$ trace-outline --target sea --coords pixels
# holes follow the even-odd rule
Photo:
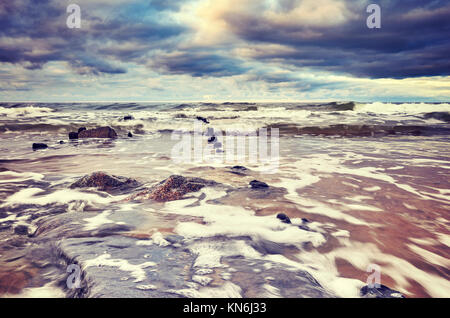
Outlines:
[[[7,297],[312,297],[362,297],[361,288],[374,281],[408,297],[450,297],[450,103],[360,103],[356,102],[240,103],[168,103],[78,103],[0,103],[0,297]],[[215,181],[219,186],[207,186],[178,200],[165,202],[125,200],[133,193],[153,186],[174,175]],[[106,192],[96,188],[75,188],[70,186],[82,177],[100,171],[110,175],[136,179],[138,188]],[[107,126],[115,130],[117,138],[69,139],[69,132]],[[266,186],[260,188],[250,186],[255,179]],[[46,149],[32,149],[35,143],[46,144]],[[280,214],[287,216],[290,222],[282,222]]]

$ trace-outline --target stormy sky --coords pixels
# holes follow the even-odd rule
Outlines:
[[[258,100],[262,101],[343,100],[372,101],[450,101],[450,2],[446,0],[369,0],[115,0],[12,0],[0,2],[0,101],[235,101]],[[367,16],[366,8],[371,2],[381,6],[381,29],[369,29],[366,24]],[[69,28],[66,23],[69,15],[66,8],[70,4],[77,4],[81,9],[81,28]]]

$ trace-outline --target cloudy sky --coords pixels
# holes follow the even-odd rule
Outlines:
[[[0,101],[241,101],[268,100],[284,101],[325,100],[390,101],[450,101],[450,0],[160,0],[9,0],[0,2]],[[365,11],[370,3],[379,4],[382,10],[381,29],[369,29],[365,22],[370,14]],[[67,28],[67,6],[72,3],[78,4],[81,9],[81,28]]]

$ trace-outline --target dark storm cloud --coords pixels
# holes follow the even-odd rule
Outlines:
[[[249,43],[262,44],[280,44],[295,49],[287,54],[282,52],[278,54],[272,52],[255,56],[256,60],[275,61],[282,64],[315,67],[326,70],[353,74],[359,76],[378,78],[388,77],[399,78],[419,76],[450,75],[450,59],[448,59],[450,48],[450,3],[446,1],[380,1],[382,12],[382,29],[368,29],[366,25],[368,14],[360,1],[346,1],[347,7],[355,17],[342,24],[326,26],[321,25],[281,24],[259,15],[246,12],[227,14],[223,17],[233,32]],[[298,1],[280,1],[281,10],[290,10]]]
[[[180,7],[183,2],[183,0],[151,0],[150,2],[152,7],[153,7],[159,10],[170,10],[175,11],[179,10]]]
[[[20,65],[31,70],[38,70],[48,63],[54,61],[67,63],[76,74],[126,74],[128,63],[148,66],[164,74],[186,74],[195,77],[222,77],[248,73],[249,81],[264,81],[270,84],[296,85],[297,78],[288,73],[273,74],[257,71],[268,63],[293,71],[304,68],[321,70],[372,78],[402,78],[422,76],[450,75],[450,2],[442,0],[428,1],[423,0],[395,1],[381,0],[372,2],[381,4],[382,10],[382,28],[370,30],[366,25],[366,7],[369,2],[358,0],[348,0],[345,6],[349,13],[342,22],[335,24],[324,21],[313,23],[304,23],[287,19],[281,21],[265,14],[264,10],[273,10],[269,13],[290,13],[306,0],[279,0],[277,5],[268,9],[264,5],[265,1],[250,0],[229,2],[229,8],[215,18],[223,20],[227,31],[237,36],[237,40],[229,44],[226,51],[222,45],[204,45],[203,49],[189,42],[196,30],[180,24],[170,15],[181,10],[182,3],[200,0],[169,0],[101,1],[97,6],[95,1],[82,1],[82,29],[69,29],[66,25],[66,5],[72,1],[46,0],[15,0],[11,1],[0,1],[0,62]],[[257,47],[259,52],[245,56],[245,65],[232,50],[243,46],[251,48]],[[278,50],[268,49],[273,43],[288,48]],[[211,9],[225,7],[221,0],[217,0]],[[325,1],[317,1],[318,10],[323,10],[319,6]],[[336,18],[330,15],[330,21]]]
[[[240,61],[235,59],[226,57],[216,54],[195,51],[193,52],[177,52],[157,55],[153,57],[150,63],[151,66],[165,73],[172,74],[188,74],[194,77],[209,77],[207,76],[221,77],[241,74],[246,72],[246,68],[242,66]]]
[[[0,62],[20,64],[29,69],[39,69],[45,64],[52,61],[65,61],[79,74],[91,74],[98,75],[103,73],[116,74],[126,73],[126,69],[119,64],[132,61],[144,55],[153,48],[168,46],[171,39],[183,33],[185,28],[171,24],[163,24],[149,16],[138,18],[131,18],[118,14],[106,18],[98,16],[91,10],[82,10],[82,27],[78,29],[69,29],[66,25],[67,14],[66,9],[67,2],[44,0],[37,3],[30,0],[19,0],[6,3],[0,3]],[[124,10],[129,12],[135,8],[128,6]],[[159,12],[153,7],[151,13]],[[128,48],[124,50],[124,44],[128,44]],[[175,1],[171,7],[175,9]]]

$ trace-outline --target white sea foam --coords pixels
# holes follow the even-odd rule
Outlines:
[[[45,190],[38,188],[27,188],[15,193],[7,198],[2,206],[7,206],[15,204],[26,204],[45,205],[53,203],[66,204],[75,201],[84,201],[90,204],[105,204],[125,198],[125,196],[120,196],[114,197],[109,195],[105,197],[92,193],[81,192],[76,190],[68,189],[57,190],[51,193],[43,195],[38,195]]]
[[[14,118],[19,117],[35,117],[44,116],[49,113],[54,112],[54,110],[50,108],[44,107],[39,107],[31,105],[29,106],[12,108],[0,107],[0,115],[6,115],[6,116]]]
[[[54,283],[48,283],[43,286],[39,287],[33,287],[25,288],[18,294],[10,294],[2,295],[2,297],[9,298],[65,298],[66,296],[63,290],[55,286],[54,287]]]
[[[450,259],[441,256],[418,246],[413,244],[407,244],[408,248],[412,250],[415,253],[423,257],[424,260],[428,262],[436,265],[441,266],[444,268],[449,268],[450,266]]]
[[[443,103],[439,104],[415,103],[414,104],[410,103],[396,104],[377,102],[373,103],[363,104],[356,104],[354,111],[358,112],[370,112],[380,114],[389,114],[398,113],[413,114],[418,113],[441,112],[450,112],[450,104]]]
[[[29,180],[39,181],[43,179],[44,175],[37,173],[28,172],[20,173],[12,171],[3,171],[5,172],[0,172],[0,183],[10,183],[21,182]]]
[[[87,224],[84,226],[85,230],[93,230],[101,226],[101,225],[114,223],[115,224],[125,224],[122,222],[115,222],[107,217],[111,215],[111,211],[108,211],[108,210],[90,218],[85,218],[84,220]]]
[[[153,262],[146,262],[138,265],[130,264],[127,260],[123,259],[112,259],[110,254],[105,253],[93,259],[87,260],[83,263],[85,268],[93,266],[103,266],[116,267],[122,271],[130,272],[133,277],[135,278],[134,282],[139,282],[143,281],[146,277],[145,268],[151,267],[157,264]]]

